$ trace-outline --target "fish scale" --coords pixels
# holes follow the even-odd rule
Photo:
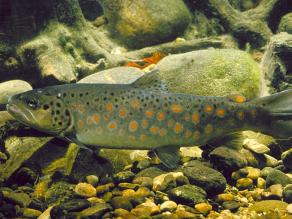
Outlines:
[[[76,143],[81,147],[92,146],[110,148],[137,149],[152,149],[163,163],[173,169],[179,161],[178,150],[180,146],[202,145],[214,141],[234,132],[247,129],[261,132],[282,138],[292,138],[292,89],[270,96],[248,101],[241,95],[233,95],[229,97],[205,97],[186,94],[167,93],[167,86],[158,78],[158,74],[154,72],[145,75],[130,85],[88,84],[76,84],[53,86],[35,90],[16,95],[10,98],[7,109],[16,119],[39,130],[49,133],[61,138],[65,138]]]

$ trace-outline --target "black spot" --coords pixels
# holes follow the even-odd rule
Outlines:
[[[59,115],[60,113],[60,111],[58,110],[56,110],[56,114]]]
[[[52,115],[56,114],[55,113],[54,109],[53,111],[52,109]]]
[[[91,102],[86,102],[86,106],[87,104],[89,107],[90,103]]]
[[[86,92],[85,95],[89,95],[89,92]]]
[[[114,93],[112,92],[109,94],[112,96],[114,96]]]
[[[66,108],[65,113],[65,115],[68,116],[71,114],[69,112]]]
[[[74,93],[71,93],[71,94],[72,99],[75,95]]]
[[[107,97],[104,97],[103,100],[106,101],[107,99]]]
[[[82,97],[83,97],[83,93],[80,93],[79,96]]]
[[[58,125],[62,126],[63,123],[62,122],[58,122]]]
[[[53,102],[52,100],[49,104],[52,106],[53,106]]]
[[[43,109],[45,110],[49,109],[49,105],[45,104],[44,103]]]
[[[61,107],[61,105],[58,101],[56,104],[57,107]]]
[[[63,97],[66,97],[68,95],[65,93],[63,93]]]
[[[118,99],[116,98],[113,100],[116,102],[118,102]]]

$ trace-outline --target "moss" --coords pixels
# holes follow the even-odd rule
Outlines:
[[[240,50],[226,49],[217,50],[201,50],[167,57],[162,60],[158,65],[162,79],[168,84],[170,91],[180,93],[190,93],[195,95],[214,96],[227,96],[233,94],[241,94],[250,99],[258,96],[261,88],[261,77],[260,70],[257,63],[248,54]]]

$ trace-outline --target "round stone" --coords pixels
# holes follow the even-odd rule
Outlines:
[[[85,183],[78,183],[75,188],[74,190],[77,195],[84,197],[92,197],[96,196],[96,190],[91,184]]]
[[[212,205],[211,205],[207,203],[200,203],[195,205],[195,209],[199,211],[200,213],[205,214],[209,213],[212,209]]]
[[[162,203],[160,207],[160,210],[163,211],[173,211],[177,208],[177,204],[173,201],[166,201]]]
[[[222,193],[224,194],[219,194],[218,196],[218,200],[222,202],[228,201],[232,201],[234,199],[234,195],[230,193]]]
[[[249,178],[240,178],[242,179],[238,179],[236,183],[236,187],[242,190],[244,189],[248,189],[252,187],[253,185],[253,180]]]
[[[90,176],[86,176],[86,181],[90,184],[95,187],[96,186],[97,186],[99,181],[99,177],[95,175],[88,175]]]

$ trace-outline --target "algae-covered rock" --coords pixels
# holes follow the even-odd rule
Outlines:
[[[286,33],[292,34],[292,12],[291,12],[287,14],[282,17],[278,28],[278,32],[288,32]]]
[[[74,191],[75,185],[73,184],[68,183],[64,181],[60,181],[51,185],[50,188],[46,191],[45,196],[46,203],[49,205],[58,204],[62,203],[71,199],[74,195]]]
[[[198,203],[205,202],[206,200],[206,193],[202,188],[192,185],[182,185],[184,186],[180,186],[169,191],[169,194],[170,198],[180,203],[185,203],[189,204],[192,203],[196,204]]]
[[[49,137],[18,137],[12,136],[5,140],[5,146],[7,150],[10,155],[10,157],[5,163],[0,166],[0,181],[3,181],[9,178],[21,165],[35,154],[39,149],[43,147],[47,144],[49,144],[49,141],[53,138]]]
[[[20,80],[10,80],[12,81],[8,81],[0,83],[0,104],[5,104],[8,102],[8,98],[11,96],[30,90],[32,90],[32,88],[30,84],[24,81]]]
[[[93,151],[83,149],[78,147],[77,145],[71,144],[68,149],[66,157],[67,159],[67,163],[66,167],[65,174],[75,180],[80,181],[85,180],[86,176],[91,175],[95,175],[99,177],[100,177],[102,181],[107,175],[111,175],[113,171],[111,163],[106,159],[101,157],[97,157],[93,152]]]
[[[191,165],[181,167],[181,171],[185,174],[183,175],[187,176],[190,181],[190,183],[199,186],[205,190],[208,194],[212,196],[222,192],[224,191],[226,187],[226,182],[227,184],[225,177],[219,172],[209,167],[205,166],[203,162],[197,161],[190,161]]]
[[[272,211],[276,209],[278,209],[278,211],[285,211],[288,204],[285,202],[277,200],[263,200],[265,201],[261,201],[254,204],[249,207],[249,211],[254,211],[258,213],[260,213]]]
[[[259,94],[261,87],[261,76],[259,68],[257,64],[248,53],[239,50],[227,49],[216,49],[212,50],[201,50],[180,54],[167,56],[158,63],[157,67],[162,80],[167,84],[170,91],[178,93],[188,93],[196,95],[211,96],[226,96],[232,94],[241,94],[250,99],[255,97]]]
[[[166,5],[164,0],[150,1],[144,0],[136,1],[126,0],[122,1],[114,0],[99,0],[103,8],[104,13],[109,22],[108,26],[111,33],[128,46],[131,47],[139,48],[171,40],[182,34],[190,22],[191,20],[191,15],[183,1],[179,0],[169,0]]]

